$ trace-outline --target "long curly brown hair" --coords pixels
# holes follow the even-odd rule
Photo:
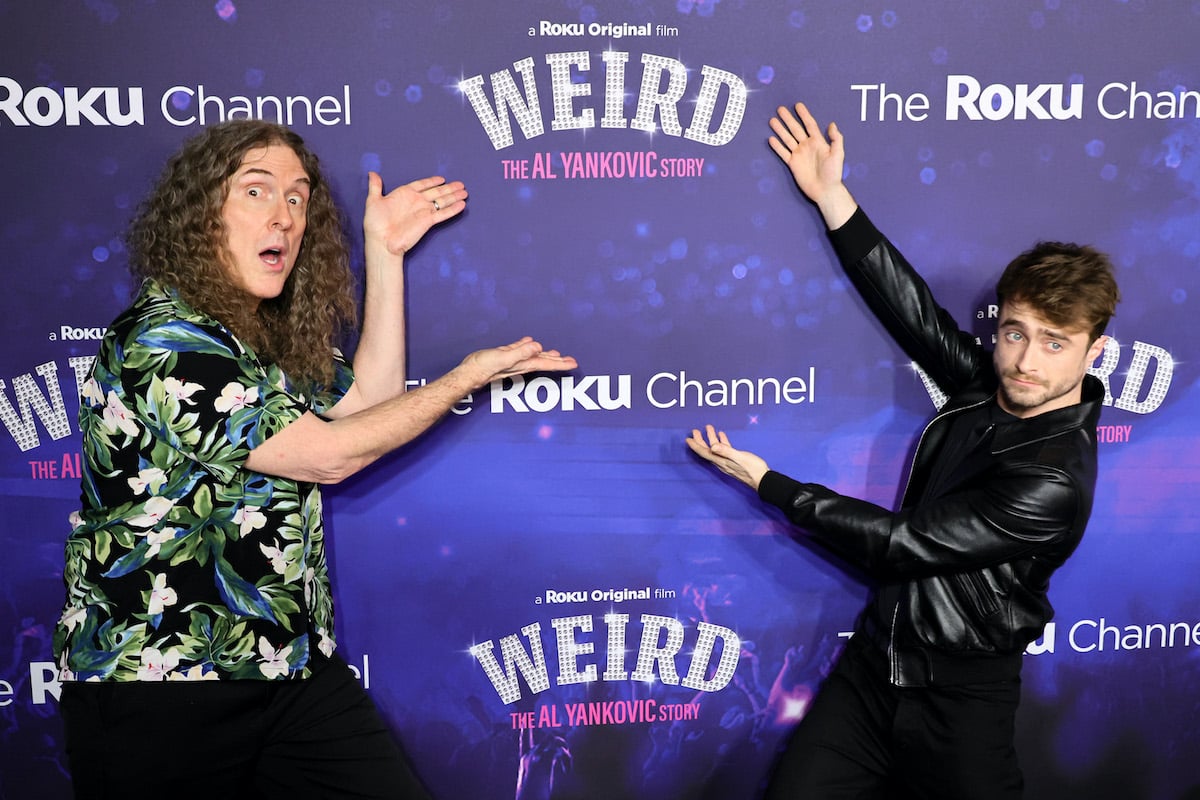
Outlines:
[[[333,349],[341,335],[357,321],[355,290],[343,220],[315,156],[297,134],[283,126],[260,120],[239,119],[218,124],[191,138],[167,163],[155,187],[141,204],[127,234],[131,272],[139,279],[151,278],[176,291],[186,303],[221,322],[258,355],[279,365],[292,382],[305,389],[328,385],[333,378]],[[235,288],[227,268],[226,235],[221,212],[228,194],[230,181],[248,151],[281,144],[294,150],[311,182],[306,227],[297,261],[280,296],[260,302]]]

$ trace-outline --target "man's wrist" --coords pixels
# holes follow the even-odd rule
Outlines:
[[[765,475],[770,470],[767,468],[755,475],[750,476],[751,481],[749,485],[756,492],[757,492]]]
[[[857,204],[847,187],[842,182],[824,193],[816,203],[818,208],[827,227],[831,231],[839,228],[849,220],[857,209]]]
[[[487,385],[492,379],[491,373],[487,373],[478,365],[472,363],[469,358],[461,363],[443,377],[457,390],[461,390],[464,397]]]

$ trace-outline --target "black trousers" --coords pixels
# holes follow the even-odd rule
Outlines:
[[[789,741],[764,796],[769,800],[1013,800],[1022,797],[1023,780],[1014,748],[1015,714],[1019,702],[1020,680],[950,687],[902,688],[889,684],[886,657],[861,636],[854,636],[818,693],[815,701]]]
[[[336,656],[321,663],[310,679],[298,681],[63,683],[60,706],[66,729],[66,748],[77,799],[86,800],[105,798],[428,798],[378,711],[345,663]]]

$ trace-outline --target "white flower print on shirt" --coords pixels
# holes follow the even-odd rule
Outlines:
[[[195,665],[183,672],[177,671],[173,671],[167,676],[167,680],[172,681],[214,681],[220,679],[215,671],[210,670],[206,672],[203,666],[199,665]]]
[[[107,401],[102,416],[104,427],[110,434],[115,433],[119,430],[131,437],[136,437],[139,433],[139,426],[132,412],[127,409],[116,393],[110,390],[107,396]]]
[[[160,615],[166,607],[175,605],[178,599],[175,590],[167,586],[167,574],[158,572],[154,577],[148,605],[148,614],[155,616]]]
[[[167,527],[160,530],[151,530],[146,532],[146,539],[149,546],[145,555],[146,559],[151,558],[158,554],[162,545],[174,539],[178,529],[171,527]]]
[[[191,395],[203,388],[199,383],[185,381],[172,377],[168,377],[163,380],[163,388],[166,393],[176,399],[190,405],[194,405],[194,401],[191,400]]]
[[[63,626],[72,631],[86,618],[87,612],[86,608],[78,607],[66,609],[61,616],[59,622]]]
[[[152,491],[157,491],[166,482],[167,478],[165,473],[161,468],[155,467],[140,470],[137,476],[126,480],[135,494],[143,494],[148,488]]]
[[[104,393],[99,383],[94,377],[90,377],[80,388],[81,397],[89,402],[89,405],[95,406],[104,402]]]
[[[285,574],[292,561],[286,557],[284,551],[277,546],[273,545],[260,544],[260,549],[264,555],[268,558],[275,573],[281,575]]]
[[[214,406],[220,413],[229,413],[243,409],[258,401],[258,387],[247,387],[237,382],[230,382],[223,389],[220,396],[214,402]]]
[[[292,650],[292,646],[285,646],[277,651],[264,636],[259,638],[259,652],[262,657],[259,664],[259,668],[264,677],[268,679],[275,679],[286,675],[289,670],[288,659]]]
[[[179,665],[180,655],[178,649],[172,648],[165,653],[160,652],[157,648],[147,647],[141,651],[140,658],[141,664],[138,669],[138,680],[155,681],[161,681],[166,680],[169,674]]]
[[[335,643],[324,628],[319,628],[317,632],[318,634],[318,650],[328,658],[332,656],[335,648]]]
[[[127,519],[128,524],[135,527],[148,528],[156,527],[174,506],[174,501],[169,498],[156,496],[149,498],[142,507],[144,513],[132,516]]]
[[[266,515],[261,512],[260,507],[249,505],[245,505],[237,510],[234,514],[233,521],[239,525],[240,535],[245,536],[251,533],[255,530],[264,527],[267,521]]]

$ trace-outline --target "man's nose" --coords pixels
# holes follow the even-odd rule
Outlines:
[[[1038,370],[1038,362],[1037,355],[1033,346],[1029,344],[1024,344],[1016,360],[1016,365],[1020,372],[1027,374],[1035,374]]]
[[[286,230],[291,228],[294,223],[287,200],[285,199],[273,206],[270,227]]]

